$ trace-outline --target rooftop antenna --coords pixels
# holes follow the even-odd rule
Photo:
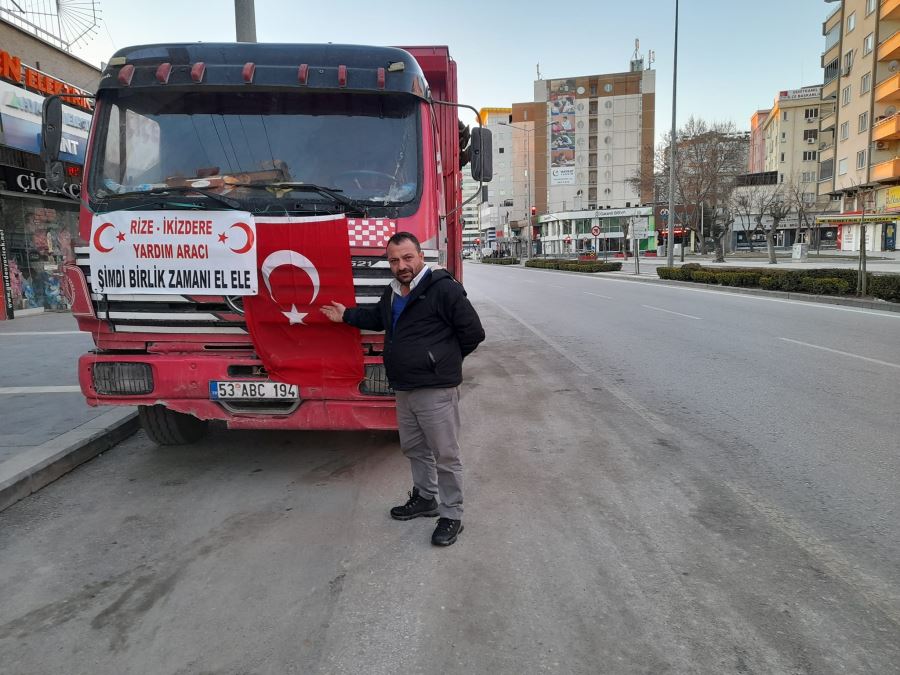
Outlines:
[[[0,0],[0,18],[58,48],[71,53],[74,47],[86,45],[97,31],[101,20],[100,15],[99,0]]]
[[[536,64],[537,74],[537,79],[540,80],[542,79],[540,69],[540,64],[538,63]]]
[[[631,64],[630,72],[639,72],[643,70],[643,66],[644,62],[643,58],[640,53],[639,48],[639,39],[635,38],[635,49],[632,57]]]
[[[652,65],[655,61],[655,51],[653,50],[649,50],[648,53],[647,64],[647,68],[648,70],[652,69]]]

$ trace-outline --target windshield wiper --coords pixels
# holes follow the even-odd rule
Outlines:
[[[365,206],[360,202],[340,194],[340,188],[322,186],[310,183],[290,182],[272,182],[270,183],[238,183],[233,186],[238,187],[257,189],[263,189],[273,193],[279,198],[288,192],[295,191],[314,192],[325,196],[355,212],[365,212]]]
[[[137,190],[133,191],[112,193],[103,197],[103,199],[130,197],[139,197],[151,195],[162,195],[170,193],[179,193],[183,194],[194,192],[209,198],[225,205],[233,209],[242,209],[243,205],[239,201],[214,193],[202,188],[187,186],[183,186],[171,187],[167,186],[165,187],[156,187],[146,190]]]

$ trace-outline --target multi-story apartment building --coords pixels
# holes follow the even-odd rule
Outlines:
[[[480,205],[481,199],[477,197],[462,207],[463,230],[462,234],[463,244],[463,250],[476,248],[475,240],[480,238]],[[479,191],[479,182],[472,178],[468,171],[463,171],[462,187],[462,199],[464,203]]]
[[[900,149],[900,0],[841,0],[822,24],[826,43],[821,63],[824,70],[823,103],[820,120],[819,194],[832,196],[840,206],[841,216],[821,216],[818,222],[838,227],[838,246],[843,250],[860,250],[859,224],[864,220],[867,224],[866,247],[870,250],[893,249],[896,245],[897,220],[900,214]]]
[[[515,204],[524,196],[529,213],[516,210],[513,227],[524,231],[527,239],[533,242],[532,252],[538,252],[541,233],[535,217],[554,213],[586,210],[631,208],[654,200],[650,180],[642,195],[634,179],[653,170],[655,99],[655,70],[643,69],[643,60],[632,60],[632,71],[534,81],[534,102],[513,104],[512,113],[513,123],[519,131],[514,134],[515,162],[517,166],[532,166],[533,170],[514,173]],[[531,220],[532,231],[523,228],[526,218]],[[534,218],[529,211],[534,206]]]
[[[492,132],[493,144],[493,177],[487,189],[487,199],[480,204],[480,219],[481,241],[489,248],[499,248],[504,251],[509,250],[511,233],[509,227],[510,215],[515,207],[513,152],[513,141],[514,127],[510,126],[512,108],[493,107],[480,109],[482,125]],[[519,207],[524,214],[524,204]]]
[[[795,188],[805,196],[805,201],[811,205],[816,204],[817,186],[819,120],[821,103],[821,86],[811,86],[798,89],[781,91],[775,100],[773,106],[762,127],[765,146],[765,163],[762,171],[777,171],[778,183]],[[753,149],[751,132],[751,154]]]
[[[748,172],[752,174],[763,172],[765,168],[766,146],[763,126],[772,110],[767,109],[765,110],[757,110],[751,118],[750,139],[750,147],[748,167]]]

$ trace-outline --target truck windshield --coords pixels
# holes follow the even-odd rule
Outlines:
[[[273,201],[286,210],[341,210],[343,205],[319,190],[303,189],[310,185],[325,188],[360,205],[360,210],[414,206],[420,193],[420,155],[418,102],[414,97],[358,94],[246,92],[131,93],[108,100],[95,135],[94,162],[88,185],[91,200],[111,200],[119,209],[129,196],[141,200],[144,192],[158,194],[168,187],[177,190],[182,201],[189,186],[232,197],[256,210],[270,208]]]

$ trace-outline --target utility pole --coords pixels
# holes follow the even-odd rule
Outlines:
[[[677,75],[678,27],[679,2],[675,0],[675,16],[673,74],[672,105],[672,118],[670,142],[669,211],[667,245],[667,267],[674,267],[674,235],[675,207],[675,170],[676,148],[676,109]]]
[[[235,16],[236,38],[236,42],[246,42],[255,43],[257,40],[256,36],[255,15],[254,0],[235,0]]]
[[[858,281],[857,288],[859,295],[864,297],[867,293],[866,248],[866,226],[865,222],[866,206],[866,196],[860,191],[862,198],[862,204],[860,220],[860,249],[858,269]]]

